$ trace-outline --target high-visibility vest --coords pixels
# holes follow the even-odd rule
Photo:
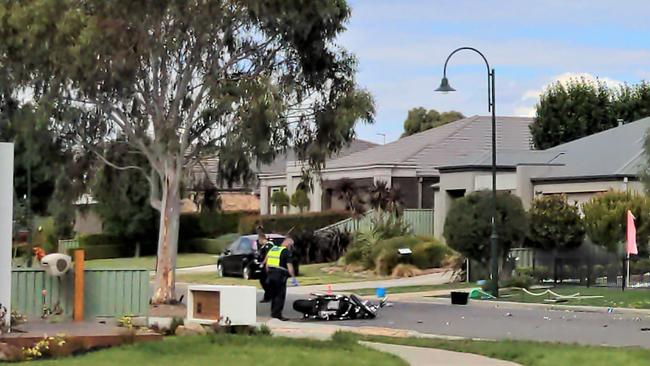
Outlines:
[[[274,246],[268,251],[267,256],[267,265],[270,267],[280,268],[280,259],[282,252],[287,248],[279,246]]]

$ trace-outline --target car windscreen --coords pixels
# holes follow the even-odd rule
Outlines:
[[[239,245],[240,241],[240,239],[236,239],[229,247],[228,250],[232,253],[236,252],[237,249]]]

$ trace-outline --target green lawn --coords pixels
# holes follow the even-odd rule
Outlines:
[[[464,289],[478,287],[474,284],[460,283],[448,283],[450,284],[432,285],[406,286],[400,287],[390,287],[386,288],[386,293],[389,297],[392,294],[408,293],[412,293],[430,291],[447,290]],[[365,296],[368,295],[374,295],[376,292],[376,288],[363,288],[361,289],[355,289],[348,291],[356,294]]]
[[[614,288],[582,287],[573,286],[569,287],[558,287],[551,290],[561,295],[569,295],[577,293],[587,296],[595,295],[604,296],[603,298],[587,299],[571,299],[566,302],[557,303],[563,305],[579,305],[623,308],[650,309],[650,290],[646,289],[627,289],[623,292],[620,288],[616,289]],[[505,296],[500,299],[506,301],[530,303],[544,303],[544,299],[553,299],[552,295],[536,296],[528,295],[519,290],[502,290],[500,294]],[[529,290],[535,293],[540,293],[544,290]]]
[[[342,364],[360,366],[392,365],[405,366],[405,362],[393,356],[372,350],[354,343],[338,343],[334,341],[321,341],[264,336],[212,335],[199,337],[169,337],[160,342],[144,343],[99,351],[76,357],[38,362],[38,366],[73,366],[78,365],[107,366],[119,365],[123,366],[136,365],[176,366],[181,365],[281,365],[285,366],[324,365],[338,366]]]
[[[85,267],[90,269],[101,268],[122,268],[126,269],[139,268],[143,268],[153,270],[155,267],[156,256],[136,257],[124,258],[87,260],[85,263]],[[198,266],[216,264],[217,259],[215,255],[202,253],[183,253],[178,255],[177,260],[177,268],[181,268]]]
[[[562,365],[581,366],[611,366],[615,365],[636,366],[644,366],[650,363],[650,350],[638,348],[626,348],[583,346],[567,344],[518,341],[472,341],[468,340],[456,341],[433,339],[400,338],[388,337],[369,336],[362,339],[370,341],[441,349],[478,354],[498,359],[512,361],[525,366],[558,366]],[[359,337],[346,334],[338,338],[348,338]]]
[[[329,284],[360,281],[373,280],[382,278],[372,273],[368,272],[351,273],[341,270],[341,267],[337,267],[332,264],[325,263],[321,264],[300,265],[300,275],[298,278],[300,285],[306,285]],[[180,282],[208,284],[237,285],[255,285],[259,287],[259,281],[255,280],[248,281],[235,277],[229,277],[219,278],[216,273],[203,273],[185,274],[179,273],[176,279]]]

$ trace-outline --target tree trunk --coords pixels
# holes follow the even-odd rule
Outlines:
[[[154,293],[152,299],[152,304],[165,304],[172,303],[175,299],[175,271],[178,246],[178,238],[180,214],[180,172],[176,164],[166,164],[165,174],[162,186],[162,198],[160,208],[160,224],[157,254],[156,272],[154,284]]]

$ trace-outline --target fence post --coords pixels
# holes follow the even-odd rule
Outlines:
[[[73,319],[75,321],[84,321],[84,272],[85,268],[84,259],[84,249],[76,249],[74,252],[74,296]]]

